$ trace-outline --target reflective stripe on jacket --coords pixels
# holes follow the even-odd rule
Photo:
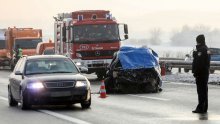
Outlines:
[[[18,56],[21,57],[22,55],[22,49],[20,47],[18,50]]]

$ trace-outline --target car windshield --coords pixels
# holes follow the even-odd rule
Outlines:
[[[66,58],[60,58],[54,59],[56,58],[52,58],[48,59],[34,59],[28,60],[26,64],[25,73],[27,75],[36,74],[40,74],[57,73],[79,73],[78,69],[76,67],[72,61],[70,59]]]
[[[98,24],[100,25],[82,25],[74,26],[73,28],[73,32],[74,42],[84,42],[89,43],[94,41],[99,42],[110,42],[119,41],[119,32],[117,24],[106,24],[102,25]]]
[[[43,41],[41,40],[43,39],[16,39],[15,42],[14,46],[18,45],[23,49],[32,49],[36,48],[38,43]]]
[[[55,53],[54,54],[54,49],[46,49],[43,53],[43,55],[54,55]]]
[[[0,49],[5,49],[6,48],[5,44],[5,40],[0,40]]]

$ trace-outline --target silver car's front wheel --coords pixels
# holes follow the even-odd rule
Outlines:
[[[24,110],[30,109],[31,106],[28,102],[27,94],[26,96],[25,94],[21,89],[20,93],[21,105],[21,109]]]
[[[18,102],[14,99],[12,95],[10,85],[8,88],[8,100],[9,106],[17,106],[18,104]]]
[[[91,104],[91,92],[89,95],[90,97],[88,101],[85,101],[81,102],[81,105],[82,109],[86,109],[90,108]]]

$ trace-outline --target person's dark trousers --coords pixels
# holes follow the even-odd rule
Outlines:
[[[207,112],[208,108],[208,82],[209,74],[201,74],[203,75],[198,75],[196,78],[197,91],[198,97],[198,104],[196,110],[199,111],[203,112]]]
[[[16,64],[20,58],[21,57],[16,56],[15,63]]]

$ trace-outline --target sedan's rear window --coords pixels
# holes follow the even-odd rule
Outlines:
[[[28,60],[26,64],[25,73],[26,75],[33,74],[39,74],[56,73],[79,73],[79,72],[74,64],[70,59],[66,58],[58,59],[52,58],[50,59],[38,59]]]

